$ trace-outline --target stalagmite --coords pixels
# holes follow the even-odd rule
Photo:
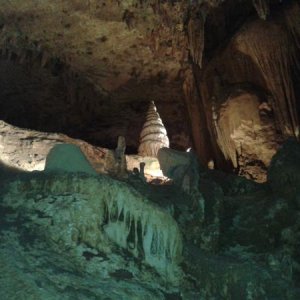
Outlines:
[[[151,101],[146,117],[146,121],[143,127],[142,131],[140,135],[140,145],[138,151],[139,155],[144,156],[149,156],[156,157],[159,149],[165,147],[169,147],[169,141],[166,130],[162,121],[158,113],[155,105],[153,101]]]
[[[127,168],[125,152],[126,148],[126,144],[125,137],[121,136],[119,136],[118,139],[118,143],[117,147],[115,151],[116,159],[117,159],[119,163],[118,166],[119,166],[118,171],[120,176],[122,177],[126,177],[127,173]]]
[[[269,0],[252,0],[253,4],[253,5],[255,8],[259,17],[264,20],[266,20],[270,12],[269,5]]]
[[[205,18],[200,11],[199,13],[191,16],[188,22],[188,26],[187,28],[188,34],[188,38],[190,54],[195,64],[199,65],[200,69],[202,66],[202,61],[204,46],[204,30]]]
[[[125,152],[126,146],[125,137],[121,136],[118,137],[118,141],[117,148],[114,150],[108,150],[106,154],[105,161],[105,165],[104,167],[107,172],[111,175],[119,178],[123,178],[127,177],[127,168]]]

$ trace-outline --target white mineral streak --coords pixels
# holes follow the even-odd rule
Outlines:
[[[202,68],[202,62],[204,46],[204,34],[205,16],[203,16],[200,12],[199,14],[190,18],[188,24],[188,37],[190,54],[195,64],[199,65],[200,68]]]
[[[159,149],[165,147],[169,147],[169,141],[166,130],[162,121],[158,113],[155,105],[153,101],[151,101],[146,117],[146,121],[143,127],[142,131],[140,135],[140,145],[138,151],[139,155],[144,156],[156,157]]]
[[[139,198],[137,193],[134,198],[129,193],[117,191],[113,198],[104,198],[108,213],[108,224],[104,225],[104,230],[109,237],[120,246],[125,248],[135,256],[143,255],[146,262],[157,269],[161,273],[171,275],[176,264],[180,259],[182,247],[181,235],[177,224],[170,215],[163,211],[158,207],[144,200]],[[129,235],[133,234],[132,241],[129,241]],[[142,253],[140,253],[139,246],[142,246]]]
[[[253,5],[255,8],[259,17],[264,20],[266,20],[268,15],[269,15],[270,10],[269,5],[269,1],[267,0],[252,0],[253,4]]]

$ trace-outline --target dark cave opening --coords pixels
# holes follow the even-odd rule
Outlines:
[[[137,94],[145,92],[145,86],[149,85],[144,97],[139,101],[130,100],[130,94],[126,98],[117,90],[113,95],[107,96],[98,91],[96,87],[83,76],[73,72],[69,68],[56,58],[50,59],[45,65],[41,67],[41,56],[30,57],[24,60],[14,52],[2,51],[0,62],[0,119],[15,126],[45,132],[53,132],[65,134],[73,138],[81,139],[94,145],[112,149],[116,148],[118,136],[125,136],[127,144],[126,154],[136,154],[139,144],[139,136],[141,132],[149,102],[152,97],[149,91],[153,91],[155,82],[144,82],[142,86],[137,88]],[[190,143],[187,131],[187,123],[182,112],[183,104],[176,104],[162,101],[158,101],[158,106],[170,136],[171,146],[179,150],[186,150]],[[133,90],[130,86],[130,93],[135,94]],[[117,101],[119,97],[123,98],[121,102]]]

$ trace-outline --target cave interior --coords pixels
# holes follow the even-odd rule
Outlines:
[[[9,0],[0,0],[0,268],[0,299],[20,299],[171,299],[193,300],[200,299],[300,299],[300,33],[300,0],[63,0]]]

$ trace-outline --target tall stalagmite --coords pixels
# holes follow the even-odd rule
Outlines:
[[[162,121],[157,111],[157,109],[153,101],[151,101],[147,114],[145,123],[143,127],[142,131],[140,135],[140,145],[138,151],[139,155],[144,156],[149,156],[156,157],[159,149],[165,147],[169,147],[169,141],[166,130]]]

